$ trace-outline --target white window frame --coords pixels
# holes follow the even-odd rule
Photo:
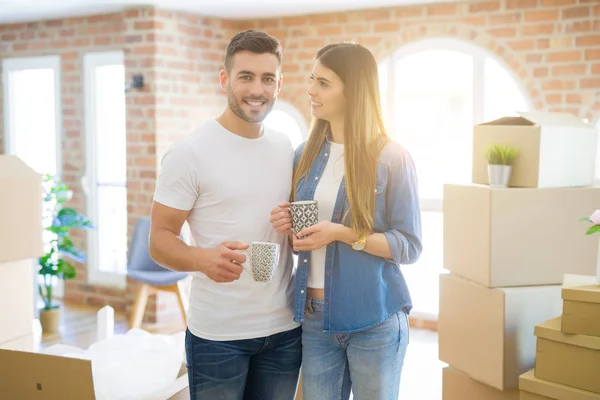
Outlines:
[[[472,126],[484,122],[485,76],[485,61],[487,57],[496,61],[505,70],[515,83],[525,101],[526,106],[531,110],[533,103],[528,92],[523,85],[520,78],[514,73],[512,69],[504,60],[493,53],[479,47],[475,44],[452,38],[434,38],[432,39],[425,39],[407,44],[399,48],[388,58],[379,62],[379,67],[386,68],[387,82],[387,95],[385,99],[388,112],[384,119],[390,136],[395,134],[395,115],[394,111],[395,89],[395,64],[404,58],[423,51],[442,49],[460,52],[473,57],[473,115]],[[422,212],[443,213],[443,198],[420,198],[420,208]],[[438,315],[413,309],[411,313],[414,317],[425,320],[438,320]]]
[[[89,217],[93,222],[98,220],[97,183],[98,179],[96,147],[96,136],[95,93],[94,88],[95,68],[104,66],[124,64],[124,53],[120,51],[110,51],[108,52],[97,52],[85,54],[83,58],[84,74],[84,96],[86,155],[86,172],[81,181],[86,194],[87,212]],[[92,229],[87,232],[87,259],[88,283],[96,285],[113,287],[122,289],[126,287],[126,274],[112,273],[99,270],[98,262],[98,235],[96,230]]]
[[[394,66],[404,58],[423,51],[440,49],[456,51],[472,56],[474,64],[473,73],[473,125],[484,122],[485,76],[485,58],[491,58],[500,64],[513,80],[521,93],[529,109],[532,109],[533,103],[528,92],[523,85],[520,78],[514,74],[511,67],[501,58],[490,52],[473,44],[452,38],[434,38],[432,39],[425,39],[404,45],[394,52],[392,56],[379,64],[387,67],[388,91],[386,101],[388,110],[393,110],[395,93],[395,77]],[[430,212],[443,212],[443,198],[420,198],[421,211]],[[395,132],[395,122],[394,117],[395,113],[389,112],[386,118],[386,127],[390,133]]]
[[[54,72],[55,92],[54,90],[56,146],[56,175],[60,180],[62,176],[62,143],[63,137],[62,130],[61,83],[61,58],[57,55],[49,55],[47,56],[8,58],[2,59],[2,78],[3,104],[4,116],[3,120],[4,138],[4,154],[16,155],[16,150],[14,144],[14,137],[16,134],[11,127],[10,121],[13,119],[13,114],[14,110],[11,109],[10,98],[9,76],[10,72],[32,69],[52,69]],[[64,285],[63,281],[59,279],[55,285],[53,296],[57,298],[64,298]],[[35,293],[37,293],[37,280],[39,267],[36,260],[32,260],[36,280],[34,285]]]

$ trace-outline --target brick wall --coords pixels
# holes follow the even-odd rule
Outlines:
[[[0,26],[0,57],[60,54],[62,59],[63,79],[62,85],[64,138],[63,147],[65,181],[75,189],[74,205],[83,210],[85,203],[79,183],[84,167],[81,55],[88,51],[123,49],[125,53],[126,74],[143,73],[145,80],[145,89],[127,93],[127,130],[128,204],[130,233],[137,217],[148,214],[159,160],[170,143],[203,121],[219,113],[226,102],[219,88],[217,75],[227,41],[238,30],[253,28],[266,30],[280,39],[284,48],[284,83],[281,98],[293,104],[308,118],[308,110],[305,92],[314,55],[319,48],[329,42],[354,40],[369,47],[381,61],[403,45],[425,38],[450,37],[472,43],[502,58],[519,78],[538,109],[567,111],[594,121],[600,116],[600,0],[483,0],[470,3],[402,7],[250,21],[228,21],[147,8],[133,9],[117,14]],[[132,300],[135,287],[132,283],[123,291],[86,285],[85,269],[80,266],[78,279],[67,286],[67,297],[96,305],[109,304],[124,310]],[[149,301],[150,316],[167,314],[178,307],[170,295]],[[0,111],[0,152],[2,148],[2,128]]]
[[[132,74],[144,74],[145,86],[142,90],[133,90],[126,95],[128,208],[130,238],[137,217],[149,214],[159,160],[171,143],[211,116],[220,111],[225,103],[220,91],[217,75],[227,41],[234,33],[234,23],[182,13],[170,12],[147,7],[129,10],[122,13],[21,24],[0,25],[0,58],[51,55],[61,55],[63,122],[63,179],[74,191],[72,206],[85,211],[85,198],[79,182],[85,171],[85,152],[83,114],[83,54],[95,51],[124,50],[126,77],[130,78]],[[65,292],[67,299],[98,306],[109,304],[119,310],[126,310],[133,301],[137,285],[129,280],[126,290],[88,285],[85,266],[78,264],[78,278],[67,283]],[[171,294],[161,294],[149,300],[147,320],[168,319],[179,312],[175,297]],[[78,245],[85,249],[85,235],[75,235]],[[0,122],[0,154],[2,151],[2,126]]]
[[[427,38],[453,38],[474,44],[503,59],[520,79],[538,109],[569,112],[594,121],[600,116],[600,0],[481,0],[483,1],[379,9],[241,22],[240,28],[261,28],[281,39],[284,49],[284,86],[280,97],[295,105],[308,118],[309,112],[306,93],[307,79],[315,54],[320,47],[331,42],[354,40],[370,48],[379,60],[383,60],[403,45]]]

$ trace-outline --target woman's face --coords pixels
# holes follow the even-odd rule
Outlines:
[[[311,113],[314,118],[330,121],[344,117],[346,99],[344,93],[344,85],[339,76],[330,69],[326,67],[317,60],[314,65],[311,75],[311,82],[307,92],[311,101]]]

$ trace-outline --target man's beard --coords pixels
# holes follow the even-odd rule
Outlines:
[[[259,98],[248,98],[245,100],[252,100],[261,101],[265,102],[266,109],[262,115],[257,115],[253,113],[249,115],[241,107],[239,103],[236,99],[234,94],[229,85],[228,88],[228,105],[232,112],[240,118],[245,121],[251,123],[259,123],[263,122],[268,115],[274,106],[275,98],[270,101],[263,97]]]

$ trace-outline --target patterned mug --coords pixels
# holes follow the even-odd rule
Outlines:
[[[310,200],[306,201],[300,201],[292,202],[290,206],[290,211],[292,219],[292,231],[297,234],[304,229],[318,223],[318,202],[315,200]]]
[[[248,249],[240,251],[247,257],[247,262],[241,265],[245,270],[252,274],[254,281],[266,283],[270,282],[274,275],[279,262],[280,252],[280,246],[278,243],[262,242],[251,242]]]

